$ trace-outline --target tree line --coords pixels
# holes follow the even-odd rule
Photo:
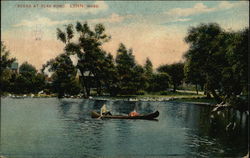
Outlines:
[[[112,38],[105,33],[105,27],[101,24],[96,24],[92,30],[87,22],[83,23],[77,22],[75,26],[71,24],[65,26],[64,30],[57,28],[57,39],[64,43],[64,52],[55,58],[48,61],[43,66],[39,74],[32,65],[25,63],[20,67],[20,74],[15,76],[9,74],[7,68],[15,59],[9,57],[9,53],[1,41],[1,91],[5,91],[17,93],[21,93],[36,92],[45,88],[48,92],[57,93],[60,98],[66,94],[73,95],[83,93],[85,97],[89,97],[93,89],[99,95],[107,94],[112,96],[121,95],[141,94],[153,92],[167,91],[171,86],[174,92],[183,82],[195,85],[197,90],[199,86],[206,94],[206,96],[215,98],[217,102],[232,102],[240,98],[242,94],[248,94],[247,84],[248,80],[248,38],[249,30],[248,28],[238,31],[228,31],[224,30],[216,23],[201,24],[195,27],[190,27],[184,40],[189,45],[189,49],[184,55],[184,62],[162,65],[153,70],[152,62],[147,57],[145,64],[141,65],[137,63],[133,54],[133,50],[128,48],[122,43],[118,47],[115,58],[112,54],[103,50],[102,45]],[[52,74],[51,79],[52,83],[48,85],[45,81],[46,76],[45,72],[46,68]],[[72,54],[77,56],[77,65],[74,65],[71,59]],[[28,65],[30,70],[26,69]]]
[[[160,69],[154,72],[152,63],[149,58],[147,58],[145,64],[141,65],[137,63],[133,54],[133,50],[128,48],[122,43],[118,46],[115,59],[112,54],[103,50],[102,45],[110,40],[112,38],[105,33],[105,27],[101,24],[97,24],[92,30],[87,23],[76,22],[75,28],[72,24],[65,26],[65,30],[57,29],[57,38],[65,44],[64,51],[62,54],[44,64],[42,71],[46,69],[53,73],[54,86],[59,96],[60,97],[67,93],[74,87],[77,92],[83,93],[85,97],[89,97],[92,89],[99,95],[108,94],[112,96],[121,95],[130,95],[143,94],[146,92],[155,92],[164,91],[169,88],[171,81],[175,84],[175,79],[171,77],[171,73],[167,73],[170,70]],[[75,67],[69,57],[76,54],[78,62]],[[180,63],[182,67],[175,71],[182,73],[183,67],[183,63]],[[76,86],[75,77],[78,71],[78,86]],[[165,67],[169,67],[171,70],[171,65],[164,65]],[[67,88],[68,83],[73,83]]]

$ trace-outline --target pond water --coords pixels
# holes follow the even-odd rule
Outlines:
[[[143,102],[105,101],[74,99],[40,98],[29,98],[21,99],[1,98],[1,131],[0,154],[9,157],[33,157],[38,158],[67,157],[132,157],[155,156],[159,157],[174,156],[207,157],[236,157],[246,155],[248,147],[247,146],[247,119],[245,114],[241,115],[236,112],[227,112],[211,114],[211,108],[192,104],[171,102]],[[92,119],[89,113],[93,110],[98,110],[105,103],[113,114],[127,114],[135,108],[141,113],[148,113],[157,110],[161,113],[157,121],[139,120],[112,120]],[[236,123],[231,123],[233,119]]]

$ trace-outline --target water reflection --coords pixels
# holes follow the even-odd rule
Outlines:
[[[248,129],[242,124],[243,117],[246,118],[242,113],[242,119],[238,112],[231,109],[213,113],[211,108],[204,107],[200,107],[198,113],[193,113],[193,121],[196,120],[197,124],[191,128],[198,130],[187,132],[187,145],[190,149],[187,153],[201,157],[215,157],[213,156],[220,157],[231,156],[233,155],[238,157],[246,155],[247,151],[247,147],[248,143],[246,138],[248,137],[247,132]],[[239,150],[244,151],[246,152],[239,152]],[[191,120],[192,118],[188,118],[187,120]],[[231,124],[231,126],[227,125]]]
[[[248,115],[232,110],[228,110],[217,113],[213,113],[211,108],[189,104],[170,102],[158,102],[106,101],[102,101],[75,99],[63,99],[59,100],[55,98],[49,99],[26,99],[18,100],[6,98],[2,100],[2,133],[0,151],[0,155],[15,157],[96,157],[104,156],[109,157],[128,157],[135,156],[139,157],[148,156],[178,156],[201,157],[233,157],[246,155],[247,151],[247,136]],[[126,115],[130,112],[135,109],[140,113],[148,113],[156,110],[160,111],[159,122],[144,120],[112,120],[92,119],[89,113],[93,110],[98,111],[104,103],[114,114],[122,114]]]

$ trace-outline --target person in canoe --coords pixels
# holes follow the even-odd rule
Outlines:
[[[108,111],[105,104],[101,107],[101,109],[100,113],[101,117],[103,116],[112,115],[110,111]]]
[[[129,113],[129,116],[138,116],[141,115],[137,112],[136,112],[135,108],[133,111]]]

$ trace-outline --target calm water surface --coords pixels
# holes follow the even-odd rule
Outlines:
[[[212,114],[210,108],[185,103],[165,102],[135,102],[113,101],[100,101],[76,99],[36,98],[17,99],[2,98],[1,133],[0,154],[9,157],[33,157],[38,158],[67,157],[118,157],[169,156],[212,157],[237,157],[246,155],[247,151],[247,120],[246,115],[233,112],[228,112]],[[158,121],[136,120],[110,120],[92,119],[89,113],[93,110],[98,110],[105,103],[110,110],[115,114],[127,114],[135,108],[141,113],[146,113],[158,110],[160,114]],[[235,124],[231,123],[234,119]]]

